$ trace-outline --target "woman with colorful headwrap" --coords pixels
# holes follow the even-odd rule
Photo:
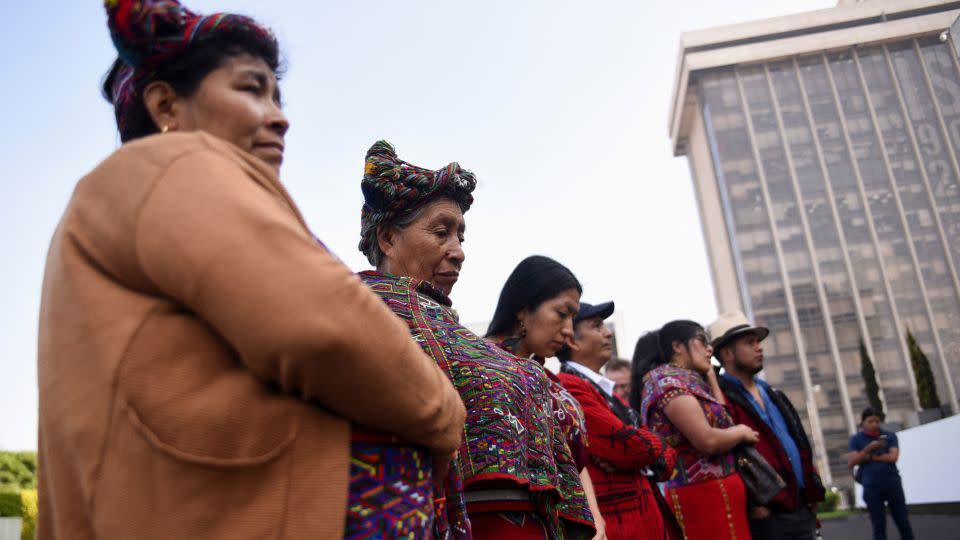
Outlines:
[[[412,342],[406,329],[355,276],[315,240],[278,178],[288,123],[279,105],[277,44],[270,31],[249,18],[227,14],[198,16],[171,0],[108,1],[109,26],[119,54],[105,84],[124,144],[79,182],[50,245],[43,288],[39,336],[39,538],[224,538],[340,539],[345,534],[352,424],[403,435],[406,440],[444,456],[459,447],[464,415],[462,401],[442,371]]]
[[[376,270],[360,273],[361,277],[407,325],[414,338],[452,380],[467,407],[467,417],[462,444],[437,495],[451,533],[457,537],[488,538],[549,538],[570,539],[593,538],[595,531],[575,462],[551,404],[549,380],[540,364],[511,355],[461,326],[449,298],[463,264],[464,214],[471,206],[476,182],[474,175],[454,162],[437,171],[420,168],[400,160],[391,145],[381,140],[368,150],[362,188],[365,201],[361,213],[361,239],[359,247]]]

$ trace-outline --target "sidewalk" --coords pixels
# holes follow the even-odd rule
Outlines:
[[[915,540],[960,540],[960,514],[921,514],[909,516],[914,534]],[[872,532],[868,515],[864,513],[841,518],[823,521],[821,530],[824,540],[872,540]],[[892,540],[898,540],[900,536],[888,514],[887,525],[887,539]]]

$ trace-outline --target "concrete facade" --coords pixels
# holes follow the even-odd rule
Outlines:
[[[822,473],[829,483],[850,484],[843,454],[867,402],[861,372],[861,340],[876,369],[889,422],[910,426],[920,405],[904,334],[909,327],[930,361],[941,402],[957,412],[960,370],[960,63],[950,41],[940,37],[960,15],[960,2],[870,0],[842,3],[835,8],[683,34],[668,129],[675,154],[688,156],[708,252],[719,312],[740,309],[773,332],[765,343],[765,377],[788,394],[808,424]]]

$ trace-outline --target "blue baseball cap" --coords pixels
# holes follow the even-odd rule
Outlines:
[[[615,309],[614,301],[608,301],[596,305],[583,302],[580,302],[579,306],[579,310],[573,322],[576,324],[584,320],[596,317],[602,318],[600,320],[606,319],[612,315]]]

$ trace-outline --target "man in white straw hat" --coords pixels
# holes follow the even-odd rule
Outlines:
[[[762,342],[769,334],[768,328],[753,325],[742,312],[723,313],[709,328],[714,354],[726,371],[718,380],[729,404],[734,421],[749,426],[760,434],[756,448],[785,481],[786,487],[764,506],[751,503],[750,516],[751,535],[754,540],[778,539],[814,540],[816,532],[816,517],[813,510],[816,503],[824,499],[824,487],[813,465],[811,446],[796,410],[782,391],[773,388],[764,380],[755,376],[763,369],[763,351]]]

